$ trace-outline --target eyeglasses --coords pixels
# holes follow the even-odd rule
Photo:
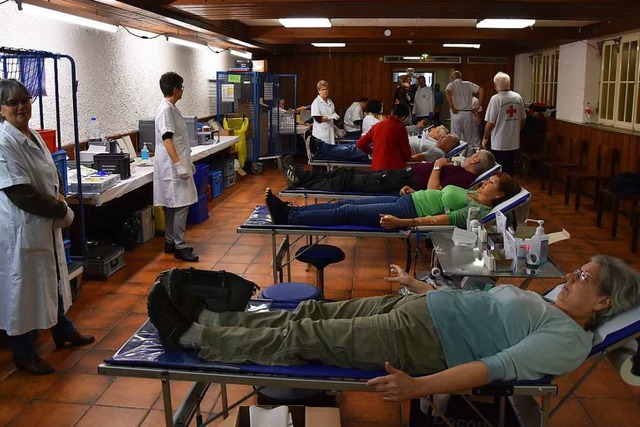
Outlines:
[[[577,269],[572,273],[577,276],[578,280],[582,282],[587,282],[591,281],[592,277],[592,276],[588,271],[581,269]]]
[[[11,108],[16,108],[21,104],[25,106],[31,105],[32,101],[32,97],[23,97],[25,98],[17,99],[13,99],[7,101],[3,104]]]

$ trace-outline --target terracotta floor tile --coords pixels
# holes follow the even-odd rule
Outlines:
[[[14,398],[33,399],[38,397],[48,390],[59,378],[60,374],[55,373],[50,375],[36,376],[20,371],[16,370],[0,383],[0,398]]]
[[[29,427],[46,425],[48,427],[66,427],[74,425],[83,415],[89,409],[88,405],[75,404],[59,402],[36,401],[24,408],[24,410],[15,417],[12,423],[12,427]]]
[[[90,349],[89,345],[82,347],[74,347],[54,351],[47,356],[45,360],[55,368],[56,372],[66,372],[81,359],[83,358]],[[84,333],[94,333],[91,331],[87,331],[83,330]]]
[[[12,399],[8,398],[6,399],[2,398],[0,401],[0,425],[4,426],[9,425],[9,422],[19,413],[24,410],[26,406],[30,405],[30,401],[25,399]]]
[[[112,426],[125,427],[136,427],[141,423],[148,413],[148,409],[140,409],[120,407],[93,405],[74,427],[93,427],[105,425],[105,422]]]
[[[595,425],[578,398],[573,397],[568,399],[551,418],[550,427],[565,427],[570,426],[591,427]],[[553,408],[560,398],[558,397],[552,399],[552,406]]]
[[[151,410],[146,416],[143,421],[138,427],[153,427],[164,426],[166,425],[165,420],[165,414],[163,410]]]
[[[339,402],[341,410],[341,419],[344,420],[362,422],[375,422],[390,426],[399,425],[399,408],[398,403],[383,401],[378,395],[370,393],[350,392],[344,392],[339,395]],[[370,410],[373,404],[376,408],[375,412]]]
[[[634,395],[625,386],[620,376],[614,370],[608,360],[606,360],[598,366],[580,386],[576,391],[576,396],[581,397],[607,397],[630,398]],[[588,361],[579,368],[566,376],[572,386],[592,364]]]
[[[104,309],[92,309],[92,310],[85,312],[83,316],[74,322],[75,326],[80,330],[87,328],[92,328],[109,329],[111,328],[125,317],[126,313]]]
[[[91,404],[95,402],[115,379],[104,376],[84,374],[69,374],[62,377],[45,393],[41,396],[44,400],[86,404]]]
[[[630,399],[623,399],[619,398],[603,399],[581,398],[580,400],[588,413],[598,426],[625,427],[633,427],[637,426],[640,419],[640,401],[637,397]]]
[[[98,375],[97,367],[106,359],[114,355],[114,350],[108,350],[92,349],[87,352],[69,371],[70,373],[77,374],[87,374]]]
[[[150,408],[160,396],[161,392],[161,383],[159,380],[149,379],[120,377],[115,379],[103,394],[99,398],[96,403],[99,405],[116,406],[135,408]]]
[[[127,313],[139,302],[142,297],[139,295],[113,294],[105,295],[95,304],[94,309],[115,312],[122,312]]]

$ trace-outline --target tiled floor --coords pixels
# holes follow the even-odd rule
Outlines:
[[[125,254],[125,267],[105,281],[83,282],[80,296],[68,312],[81,332],[96,335],[96,343],[84,348],[55,350],[48,332],[41,333],[39,342],[40,354],[57,369],[54,375],[38,377],[15,371],[7,347],[0,348],[0,426],[159,426],[164,424],[160,382],[156,380],[104,377],[97,374],[97,364],[114,353],[146,319],[146,293],[159,271],[175,266],[187,266],[162,253],[163,238],[157,237]],[[188,229],[188,238],[200,256],[199,268],[237,272],[263,286],[271,285],[271,257],[269,237],[237,234],[235,229],[261,201],[265,187],[282,188],[285,182],[273,164],[266,164],[262,175],[248,175],[210,204],[210,220]],[[572,233],[571,240],[551,246],[550,253],[563,269],[570,271],[596,252],[615,254],[640,268],[640,256],[629,252],[629,220],[622,218],[617,240],[612,240],[606,229],[596,229],[593,202],[586,198],[579,214],[563,204],[560,192],[552,197],[540,190],[539,182],[532,181],[524,185],[534,193],[530,217],[546,219],[546,231],[556,231],[564,227]],[[326,269],[326,298],[338,299],[384,294],[394,290],[383,279],[388,273],[388,263],[403,263],[405,256],[403,244],[396,240],[332,238],[328,241],[346,250],[346,260]],[[636,426],[640,417],[640,388],[625,384],[606,361],[552,420],[552,426]],[[365,393],[342,393],[338,397],[343,427],[400,426],[399,406],[381,400],[377,395]],[[204,413],[220,406],[218,387],[213,384],[202,405]],[[294,279],[314,283],[315,271],[306,272],[300,263],[293,262]],[[562,395],[575,382],[579,373],[586,370],[584,365],[579,370],[557,380]],[[172,387],[174,409],[190,387],[186,382],[173,382]],[[538,281],[531,289],[541,290],[558,282]],[[233,387],[232,394],[240,394],[247,387]]]

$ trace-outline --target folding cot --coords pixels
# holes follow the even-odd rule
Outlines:
[[[350,191],[340,192],[321,190],[306,189],[303,187],[297,187],[295,188],[287,188],[279,192],[280,197],[301,197],[305,200],[305,204],[307,204],[310,197],[319,200],[319,199],[338,200],[354,198],[363,198],[381,196],[387,196],[390,194],[352,192]],[[480,184],[483,181],[501,170],[501,165],[497,164],[488,170],[477,176],[475,180],[470,184],[468,188],[473,188]]]
[[[199,406],[211,383],[221,384],[222,411],[206,422],[227,414],[229,410],[240,404],[255,393],[250,393],[230,405],[227,398],[226,384],[232,384],[348,391],[374,391],[364,386],[367,380],[386,373],[382,371],[368,371],[311,364],[299,366],[277,366],[221,364],[200,359],[195,350],[166,351],[160,343],[156,329],[147,321],[114,355],[98,366],[98,373],[105,375],[161,379],[162,385],[166,426],[187,426],[195,415],[198,419],[198,425],[203,425]],[[593,348],[588,359],[594,359],[593,364],[565,397],[552,409],[551,398],[557,396],[558,389],[549,376],[537,381],[517,381],[505,383],[494,383],[466,392],[476,395],[494,396],[500,399],[502,408],[508,403],[513,405],[522,425],[548,426],[551,416],[580,385],[610,351],[640,336],[640,307],[636,307],[615,317],[595,331]],[[192,381],[194,385],[183,401],[174,417],[172,412],[170,380]],[[535,401],[534,396],[540,398],[540,405]],[[250,305],[264,303],[253,301]],[[554,291],[559,292],[560,284]]]
[[[320,159],[312,159],[307,163],[312,166],[325,167],[329,169],[340,167],[358,167],[369,168],[371,165],[371,161],[365,162],[359,162],[342,160]],[[445,158],[452,158],[462,154],[466,149],[468,147],[468,143],[461,141],[459,145],[446,154],[445,153]]]

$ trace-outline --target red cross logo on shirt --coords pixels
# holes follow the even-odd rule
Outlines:
[[[509,115],[510,118],[514,118],[512,117],[517,113],[517,109],[512,105],[506,110],[506,114]]]

